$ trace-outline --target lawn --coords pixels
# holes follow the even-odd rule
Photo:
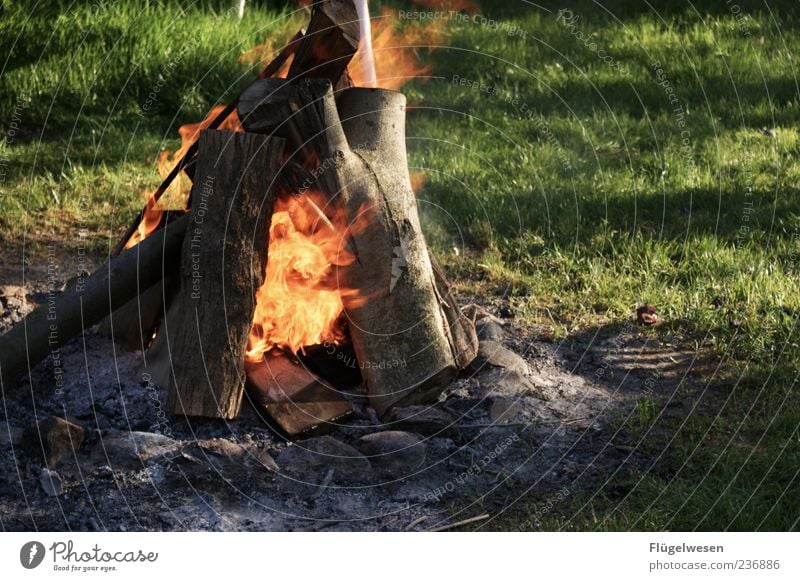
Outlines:
[[[626,3],[619,1],[541,3],[482,1],[480,17],[451,18],[438,50],[416,49],[432,70],[409,84],[408,142],[410,166],[428,177],[419,195],[426,235],[464,293],[482,293],[504,302],[522,324],[566,345],[577,335],[598,330],[612,332],[630,320],[638,302],[654,304],[663,323],[650,333],[677,336],[684,348],[719,361],[719,372],[708,378],[708,396],[699,398],[691,414],[677,424],[653,410],[624,428],[660,460],[651,469],[611,476],[602,488],[556,500],[542,515],[542,499],[531,492],[490,524],[493,528],[513,530],[536,514],[546,530],[787,530],[800,528],[800,398],[797,391],[800,252],[800,97],[794,55],[800,52],[800,6],[795,1]],[[225,102],[256,74],[258,63],[239,59],[246,50],[273,37],[268,53],[297,28],[289,7],[249,1],[244,21],[238,21],[226,2],[95,2],[3,3],[0,43],[5,58],[0,86],[0,123],[6,140],[0,145],[0,235],[9,262],[35,260],[48,240],[84,231],[98,252],[112,244],[142,204],[141,192],[158,184],[155,160],[162,149],[175,149],[178,125],[199,120],[214,103]],[[405,28],[424,24],[412,19],[397,23]],[[676,435],[666,442],[656,435],[666,430]]]

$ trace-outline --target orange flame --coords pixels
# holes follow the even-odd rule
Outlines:
[[[410,177],[412,189],[417,195],[426,184],[428,180],[427,175],[422,171],[410,171]]]
[[[141,221],[134,235],[129,239],[124,248],[128,249],[135,246],[150,235],[157,227],[161,221],[163,214],[166,210],[185,210],[192,184],[185,172],[181,171],[162,195],[158,201],[155,200],[155,190],[148,190],[142,193],[146,203]],[[191,146],[199,137],[201,131],[209,127],[213,121],[224,109],[225,105],[215,105],[201,122],[183,125],[178,130],[181,141],[181,147],[174,152],[161,151],[157,162],[158,170],[162,180],[166,178],[172,170],[183,157]],[[217,129],[238,132],[243,131],[238,119],[235,109],[220,125]]]
[[[430,64],[423,64],[424,57],[429,54],[445,42],[446,19],[435,19],[417,22],[401,27],[398,12],[388,7],[382,7],[380,17],[372,17],[372,45],[378,87],[393,90],[398,90],[413,79],[428,76],[432,68]],[[473,13],[478,11],[477,3],[468,0],[416,0],[417,5],[456,12],[461,11]],[[367,85],[366,57],[360,49],[351,62],[348,70],[355,86]]]
[[[333,219],[326,218],[319,209],[325,198],[318,194],[307,194],[285,196],[276,201],[271,223],[265,279],[256,296],[257,301],[253,327],[248,343],[247,360],[253,362],[260,361],[264,353],[275,347],[286,348],[294,353],[309,345],[340,341],[345,337],[340,318],[343,311],[343,302],[359,295],[356,291],[341,288],[337,282],[337,269],[351,264],[355,258],[347,249],[346,236],[348,232],[346,217],[342,210],[336,209]]]
[[[155,208],[156,204],[153,191],[145,194],[146,200],[146,204],[142,214],[142,218],[136,230],[123,248],[128,249],[134,247],[150,235],[156,228],[159,224],[163,215],[163,211]]]

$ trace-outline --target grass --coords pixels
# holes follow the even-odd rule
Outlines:
[[[0,88],[0,117],[6,138],[0,147],[3,168],[0,207],[0,239],[9,244],[36,231],[42,223],[68,224],[89,232],[99,245],[109,242],[103,238],[114,237],[142,205],[141,192],[158,184],[155,160],[162,149],[176,150],[178,126],[200,120],[216,102],[226,102],[260,71],[258,61],[240,61],[242,54],[274,37],[285,38],[295,19],[286,11],[248,3],[247,15],[240,23],[228,2],[116,2],[97,0],[89,2],[40,2],[32,9],[26,3],[4,2],[0,31],[0,53],[6,55]],[[263,57],[274,56],[274,46],[266,44]]]
[[[482,1],[482,13],[507,25],[502,31],[466,19],[447,23],[447,46],[431,54],[432,77],[409,84],[408,137],[410,164],[429,178],[419,195],[427,236],[463,289],[504,297],[520,321],[560,338],[624,323],[639,300],[654,304],[664,323],[655,333],[678,334],[685,347],[720,358],[724,369],[686,418],[668,420],[651,401],[643,401],[624,426],[629,439],[653,451],[658,466],[611,476],[600,490],[567,495],[542,514],[542,497],[532,493],[491,523],[496,528],[514,528],[534,515],[548,529],[796,530],[799,526],[800,398],[797,393],[800,250],[800,134],[800,99],[793,58],[800,48],[800,8],[791,0],[766,3],[741,2],[738,17],[725,2],[634,6],[619,1],[562,3],[577,20],[514,3]],[[125,1],[91,9],[88,3],[32,9],[6,1],[0,44],[8,57],[0,86],[6,164],[0,204],[0,240],[11,247],[50,228],[88,230],[99,248],[107,244],[141,205],[140,192],[158,181],[153,162],[161,148],[174,148],[176,126],[200,118],[211,105],[229,97],[258,67],[237,60],[243,51],[285,25],[288,13],[251,2],[241,25],[221,6]],[[155,110],[139,116],[145,98],[163,78]],[[9,128],[16,117],[19,127],[9,145]]]

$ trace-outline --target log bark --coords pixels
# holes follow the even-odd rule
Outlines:
[[[358,14],[353,0],[315,0],[309,25],[292,62],[287,78],[294,80],[309,78],[328,79],[335,88],[342,89],[352,84],[346,69],[358,48],[360,36],[360,28]]]
[[[255,307],[255,295],[263,280],[267,258],[268,235],[275,193],[275,186],[284,144],[282,139],[255,134],[203,131],[200,138],[189,227],[183,245],[181,259],[181,289],[176,301],[176,320],[166,319],[159,333],[166,333],[170,356],[170,383],[167,407],[174,414],[232,419],[238,414],[244,390],[244,358]]]
[[[167,273],[164,279],[160,280],[120,308],[116,310],[99,324],[98,332],[111,338],[116,344],[129,351],[139,350],[144,351],[150,346],[153,336],[165,314],[165,305],[168,307],[177,290],[174,273]]]
[[[53,303],[44,303],[4,336],[0,337],[0,374],[3,389],[8,388],[20,377],[49,355],[56,354],[59,347],[108,315],[160,280],[166,272],[171,272],[176,266],[188,219],[184,216],[173,221],[138,245],[113,258],[84,281],[78,281],[73,287],[54,298]]]
[[[307,82],[298,85],[300,105],[294,115],[297,128],[319,157],[316,188],[328,194],[330,204],[342,204],[352,229],[349,249],[358,259],[342,273],[339,282],[346,288],[359,290],[360,297],[353,301],[343,294],[350,333],[371,403],[382,416],[393,405],[426,402],[435,398],[461,368],[472,360],[477,350],[474,328],[459,312],[442,272],[435,274],[420,226],[415,199],[408,172],[405,145],[405,97],[399,93],[377,89],[348,89],[340,93],[337,105],[330,86]]]
[[[427,402],[435,399],[463,366],[474,357],[477,345],[467,321],[462,319],[441,271],[437,280],[421,227],[408,169],[405,139],[405,97],[400,93],[379,89],[354,89],[341,92],[338,103],[339,117],[353,156],[365,166],[371,179],[345,185],[342,191],[343,203],[354,226],[352,241],[358,260],[347,270],[345,286],[359,289],[367,301],[346,307],[353,342],[372,405],[382,416],[391,406]]]

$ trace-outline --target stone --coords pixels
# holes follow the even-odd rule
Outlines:
[[[202,440],[192,443],[182,449],[182,456],[185,458],[189,457],[198,466],[211,466],[214,472],[227,479],[240,480],[263,476],[270,476],[278,470],[278,466],[272,457],[265,451],[247,447],[223,438],[213,438],[215,439]]]
[[[471,303],[462,307],[461,310],[466,317],[475,323],[485,320],[492,320],[498,323],[500,320],[483,307],[475,303]]]
[[[24,451],[30,455],[41,459],[47,467],[54,468],[75,457],[77,451],[83,443],[85,438],[85,429],[77,420],[52,416],[42,420],[26,429],[23,434],[21,445]]]
[[[63,494],[63,482],[58,472],[43,467],[39,478],[39,482],[43,490],[47,496],[56,497]]]
[[[516,397],[526,394],[535,394],[536,388],[527,377],[515,370],[510,370],[495,368],[488,368],[476,375],[479,383],[476,395],[483,397]]]
[[[438,406],[412,405],[398,407],[391,409],[383,426],[391,429],[412,432],[427,436],[450,437],[457,437],[460,432],[457,425],[458,419],[454,415]]]
[[[505,339],[506,333],[501,325],[492,319],[487,318],[480,321],[476,324],[476,330],[478,339],[482,342],[490,341],[500,343]]]
[[[378,432],[363,436],[358,443],[359,448],[369,460],[378,475],[384,478],[396,480],[412,476],[423,466],[426,455],[426,447],[421,437],[416,434],[397,430]]]
[[[133,432],[111,432],[100,439],[91,452],[91,460],[93,464],[107,464],[113,468],[142,469],[148,463],[157,461],[178,455],[181,444],[170,437],[155,433],[131,431]]]
[[[497,398],[492,401],[489,408],[489,418],[492,423],[502,424],[511,423],[519,416],[523,409],[523,407],[517,399],[503,398]]]
[[[288,488],[298,484],[316,484],[324,480],[331,471],[330,482],[337,485],[362,485],[371,481],[373,474],[371,463],[367,458],[354,448],[329,436],[319,436],[288,447],[276,458],[282,474],[290,478],[284,485]]]
[[[4,421],[0,421],[0,447],[5,448],[18,447],[21,443],[24,431],[23,429],[12,425]]]
[[[26,293],[23,287],[12,285],[0,285],[0,302],[4,307],[4,309],[12,310],[11,309],[25,310],[27,306]]]
[[[502,368],[517,372],[524,375],[530,372],[527,364],[523,358],[496,341],[480,341],[478,353],[475,359],[470,365],[470,369],[476,373],[489,367]]]

